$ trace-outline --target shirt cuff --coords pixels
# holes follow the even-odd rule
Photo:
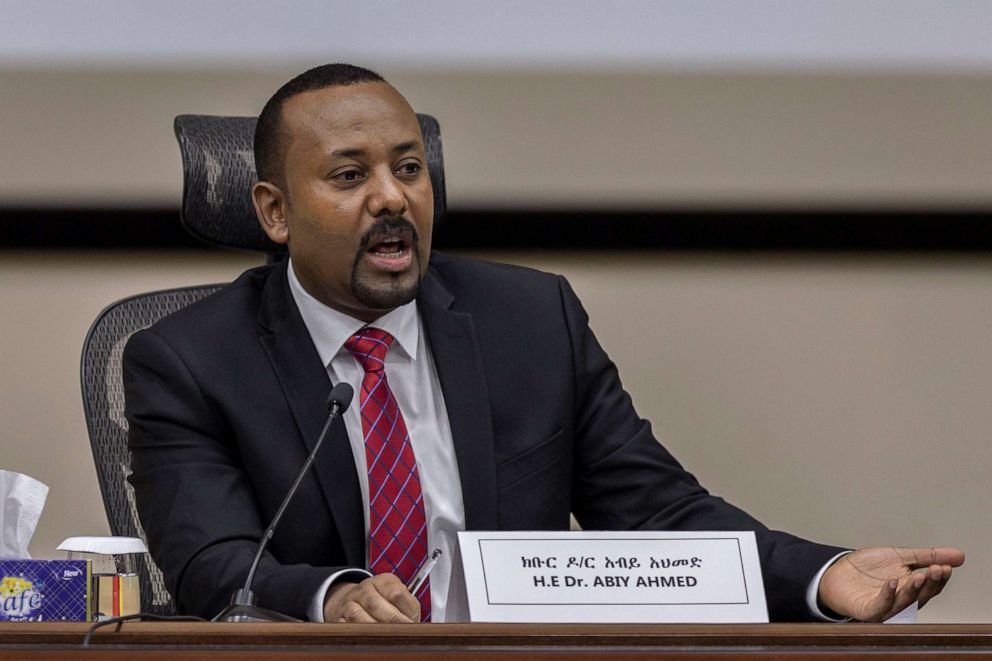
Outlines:
[[[830,615],[825,614],[820,608],[818,602],[818,597],[820,582],[826,570],[840,558],[854,552],[852,551],[844,551],[831,558],[818,572],[811,581],[807,589],[806,596],[807,605],[814,618],[822,621],[840,623],[852,621],[852,618],[836,616],[836,614]]]
[[[324,623],[324,604],[327,592],[332,585],[338,581],[351,582],[359,582],[367,578],[372,577],[372,574],[364,570],[358,569],[345,569],[336,572],[329,576],[318,588],[311,603],[308,613],[308,617],[310,621]]]

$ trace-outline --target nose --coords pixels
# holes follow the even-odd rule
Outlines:
[[[368,194],[367,203],[369,213],[374,217],[382,215],[400,216],[407,210],[407,200],[401,184],[394,176],[392,171],[375,173],[368,183],[367,190]]]

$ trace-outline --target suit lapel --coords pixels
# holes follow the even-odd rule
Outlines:
[[[264,287],[258,320],[261,327],[259,338],[275,371],[308,451],[312,450],[327,418],[326,403],[331,383],[289,290],[286,261],[275,267]],[[315,473],[338,529],[348,565],[365,566],[363,505],[352,452],[343,422],[336,422],[315,459]]]
[[[465,510],[466,530],[495,530],[498,524],[494,439],[486,378],[471,315],[451,310],[454,299],[431,269],[422,282],[418,304],[438,375],[448,415],[458,467]]]

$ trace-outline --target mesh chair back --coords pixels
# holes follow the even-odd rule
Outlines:
[[[251,201],[250,190],[256,179],[253,146],[256,118],[195,115],[180,115],[175,118],[174,127],[182,155],[184,174],[184,184],[181,219],[184,226],[192,235],[206,242],[224,247],[269,253],[285,252],[285,246],[272,242],[260,227]],[[425,145],[434,198],[434,224],[440,223],[446,212],[446,194],[440,129],[436,119],[428,115],[418,114]]]
[[[101,492],[113,535],[145,538],[135,507],[132,486],[125,480],[130,472],[130,455],[127,443],[128,424],[124,416],[124,397],[121,366],[123,348],[131,334],[180,309],[220,289],[223,285],[201,286],[152,292],[124,299],[111,305],[101,313],[91,327],[84,341],[81,364],[81,381],[84,410]],[[142,612],[174,615],[175,609],[160,572],[149,557],[143,556],[138,561]]]

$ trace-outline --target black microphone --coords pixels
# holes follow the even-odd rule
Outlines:
[[[312,465],[319,450],[334,420],[349,407],[353,396],[353,388],[347,383],[339,382],[332,389],[327,401],[329,413],[323,428],[314,446],[260,541],[243,588],[236,591],[232,597],[231,604],[215,617],[211,621],[236,622],[270,622],[277,621],[300,622],[297,619],[256,606],[256,597],[251,588],[254,576],[264,551],[286,509]]]

